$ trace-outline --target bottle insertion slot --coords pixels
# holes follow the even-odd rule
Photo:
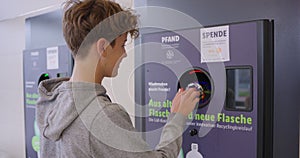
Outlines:
[[[183,73],[178,82],[178,86],[177,87],[178,89],[182,88],[187,89],[193,87],[191,88],[195,88],[200,91],[200,99],[199,103],[198,108],[201,108],[208,104],[211,98],[213,90],[213,86],[212,83],[213,83],[209,74],[204,69],[200,68],[192,68]]]

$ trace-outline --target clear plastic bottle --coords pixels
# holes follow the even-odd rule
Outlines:
[[[198,153],[198,144],[192,143],[191,146],[191,151],[188,152],[186,156],[186,158],[203,158],[203,157],[199,151]]]

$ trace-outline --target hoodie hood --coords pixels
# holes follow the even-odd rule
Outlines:
[[[69,127],[72,122],[77,118],[78,118],[81,113],[97,96],[107,96],[105,88],[100,84],[81,82],[69,82],[69,78],[61,78],[57,79],[51,79],[40,82],[38,93],[39,92],[40,97],[37,102],[36,109],[37,107],[36,113],[38,126],[41,133],[45,137],[49,139],[54,141],[58,140],[65,129]]]

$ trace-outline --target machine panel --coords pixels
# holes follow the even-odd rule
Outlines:
[[[36,103],[39,96],[38,93],[38,84],[42,81],[46,79],[61,77],[66,77],[71,76],[72,66],[73,68],[73,63],[71,55],[67,46],[59,46],[55,47],[45,48],[30,50],[24,50],[23,54],[24,74],[24,101],[25,121],[26,155],[27,158],[37,158],[39,154],[39,150],[40,148],[39,143],[39,139],[40,133],[35,119]]]
[[[158,144],[161,130],[167,119],[172,105],[172,100],[179,88],[185,89],[190,87],[195,87],[202,91],[200,100],[194,112],[189,115],[185,131],[183,134],[183,141],[182,150],[179,157],[195,157],[214,158],[218,157],[233,158],[246,158],[263,157],[266,151],[264,147],[269,145],[271,141],[268,136],[262,136],[267,132],[271,132],[265,129],[264,124],[273,124],[270,118],[272,115],[271,106],[272,93],[265,89],[269,86],[266,82],[272,83],[273,79],[272,75],[264,72],[273,72],[272,61],[272,43],[269,32],[271,30],[269,21],[257,21],[238,23],[201,28],[197,28],[175,31],[168,31],[152,33],[142,35],[141,41],[142,55],[140,60],[143,61],[141,74],[144,84],[135,86],[143,87],[144,91],[140,97],[144,106],[142,125],[138,124],[135,125],[145,132],[145,139],[153,148]],[[213,38],[208,41],[207,38]]]

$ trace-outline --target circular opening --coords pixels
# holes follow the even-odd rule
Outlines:
[[[201,96],[200,95],[200,99],[198,107],[201,108],[208,104],[211,98],[213,91],[213,86],[212,81],[210,76],[204,69],[198,68],[193,68],[183,73],[178,82],[177,90],[178,89],[180,88],[187,89],[191,84],[196,85],[194,84],[199,84],[202,89],[203,92]]]
[[[48,73],[43,73],[40,77],[38,81],[38,85],[39,85],[41,81],[48,79],[50,79],[50,77]]]

